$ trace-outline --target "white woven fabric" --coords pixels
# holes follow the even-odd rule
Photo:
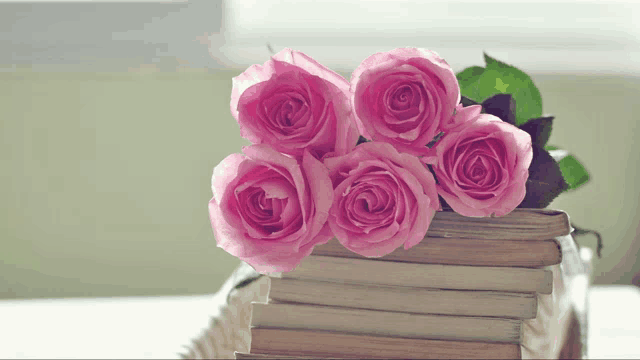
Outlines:
[[[229,294],[228,302],[221,307],[219,315],[211,319],[209,328],[204,331],[188,348],[187,352],[180,355],[185,359],[219,359],[226,358],[235,359],[234,352],[249,352],[250,340],[250,333],[249,329],[251,316],[251,302],[266,302],[269,288],[268,278],[264,276],[244,287],[239,289],[233,289],[236,283],[244,277],[248,277],[253,270],[247,265],[243,263],[236,270],[223,286],[218,294]]]

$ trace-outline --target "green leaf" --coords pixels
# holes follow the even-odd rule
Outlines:
[[[500,63],[498,60],[491,57],[487,54],[483,52],[483,56],[486,64],[488,66],[493,66],[500,65]]]
[[[520,130],[521,129],[525,131],[531,135],[532,142],[544,147],[550,136],[554,117],[552,116],[546,116],[548,117],[543,117],[531,119],[526,123],[520,126]]]
[[[478,103],[471,99],[465,96],[461,96],[461,103],[463,106],[464,107],[475,105],[479,105]]]
[[[568,155],[559,162],[559,165],[566,182],[569,186],[568,190],[573,190],[583,185],[589,181],[590,177],[585,167],[572,155]]]
[[[565,181],[568,185],[568,190],[573,190],[578,188],[588,182],[590,178],[589,174],[585,167],[572,155],[565,150],[559,149],[558,147],[549,145],[544,147],[554,158],[557,161]]]
[[[485,69],[482,67],[477,66],[473,66],[467,68],[460,72],[456,75],[462,95],[466,95],[471,99],[478,101],[473,95],[477,93],[477,81],[484,71]]]
[[[500,78],[496,78],[496,84],[495,88],[499,91],[506,94],[509,84],[503,83],[502,79]]]
[[[547,206],[561,193],[567,189],[567,185],[564,180],[559,166],[551,155],[542,147],[534,143],[532,144],[533,150],[533,159],[529,169],[529,176],[526,185],[526,191],[525,198],[518,207],[521,208],[543,208]]]
[[[484,71],[485,69],[479,66],[471,66],[458,73],[456,76],[459,83],[460,87],[462,87],[475,82]]]
[[[496,116],[505,122],[510,124],[515,125],[515,114],[516,104],[511,95],[509,94],[497,94],[483,101],[482,105],[485,112],[492,115]]]
[[[525,123],[532,118],[539,118],[542,114],[542,99],[539,91],[529,76],[522,71],[512,66],[491,57],[485,53],[484,56],[486,64],[486,68],[476,67],[467,68],[457,75],[461,90],[461,94],[478,102],[482,102],[493,95],[502,93],[511,94],[517,106],[516,111],[516,125],[520,125]]]

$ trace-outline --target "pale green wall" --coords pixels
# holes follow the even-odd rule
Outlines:
[[[37,297],[204,293],[215,292],[239,261],[217,248],[209,225],[207,203],[211,196],[210,181],[213,167],[229,153],[239,151],[247,142],[240,138],[237,125],[229,113],[230,73],[208,74],[157,73],[153,74],[28,73],[0,73],[0,117],[2,121],[0,196],[0,297]]]
[[[238,127],[229,113],[230,78],[238,72],[119,74],[17,72],[0,72],[0,118],[1,122],[0,171],[0,298],[207,293],[215,292],[239,261],[215,247],[207,212],[212,168],[229,153],[238,152],[247,142],[240,138]],[[577,193],[563,195],[552,206],[566,210],[579,225],[600,229],[605,238],[605,258],[596,264],[596,281],[629,283],[633,273],[640,270],[634,263],[640,244],[634,240],[640,219],[638,212],[639,188],[637,184],[640,149],[634,139],[640,112],[636,101],[640,96],[640,79],[616,77],[605,78],[562,75],[540,75],[534,77],[543,94],[545,112],[558,115],[551,141],[576,153],[592,172],[592,182]]]
[[[591,173],[591,181],[583,187],[573,192],[560,195],[551,207],[566,210],[576,225],[601,231],[604,240],[603,259],[594,259],[595,283],[607,283],[630,284],[635,273],[640,272],[640,263],[635,261],[640,250],[640,214],[639,210],[640,196],[640,142],[637,138],[640,122],[640,77],[604,76],[538,75],[533,78],[542,93],[544,112],[556,115],[549,143],[562,146],[576,155]],[[595,249],[595,238],[591,237],[579,241]]]

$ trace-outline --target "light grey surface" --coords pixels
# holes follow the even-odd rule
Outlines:
[[[604,241],[603,259],[594,258],[594,283],[599,284],[630,284],[635,273],[640,272],[640,264],[637,260],[637,255],[640,250],[640,214],[638,206],[640,202],[640,187],[637,180],[640,175],[640,146],[637,139],[640,122],[640,104],[636,100],[640,94],[640,77],[629,77],[539,75],[534,78],[542,94],[544,112],[556,115],[549,144],[561,146],[577,156],[590,172],[592,180],[580,189],[560,195],[549,207],[567,211],[572,221],[578,226],[600,231]],[[596,237],[589,236],[579,239],[580,243],[595,249]]]

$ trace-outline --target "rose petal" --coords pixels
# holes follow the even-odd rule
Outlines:
[[[286,48],[272,56],[273,59],[295,65],[303,69],[309,73],[329,81],[347,95],[349,92],[349,83],[345,78],[324,66],[305,54],[288,48]]]

